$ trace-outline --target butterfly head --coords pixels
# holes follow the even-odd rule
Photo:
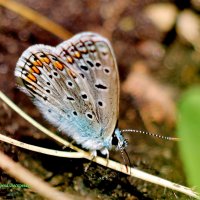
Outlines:
[[[107,155],[107,159],[109,156],[109,151],[114,145],[116,148],[116,150],[120,150],[121,152],[124,151],[124,150],[127,146],[127,142],[122,135],[119,129],[117,128],[116,128],[112,136],[110,136],[106,138],[102,138],[102,141],[99,143],[102,144],[98,147],[102,146],[100,147],[102,148],[92,150],[93,153],[92,153],[95,157],[97,154],[96,150],[100,150],[100,151],[103,155]],[[97,148],[97,144],[96,147]]]
[[[116,128],[113,135],[112,142],[113,145],[117,147],[116,148],[117,150],[121,150],[126,148],[128,144],[126,138],[125,140],[121,133],[119,129],[117,128]]]

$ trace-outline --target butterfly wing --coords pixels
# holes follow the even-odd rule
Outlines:
[[[72,59],[71,68],[75,68],[75,70],[80,72],[84,77],[87,84],[86,93],[90,93],[93,98],[93,105],[95,108],[96,114],[100,123],[102,124],[103,129],[103,133],[105,136],[113,133],[116,123],[118,117],[119,97],[119,81],[118,70],[115,58],[114,53],[111,46],[109,41],[103,37],[97,34],[89,32],[85,32],[75,36],[75,37],[62,43],[58,47],[58,53],[63,59],[67,61]]]
[[[23,53],[18,62],[16,68],[15,73],[21,85],[22,90],[32,96],[35,103],[46,118],[61,130],[73,138],[84,147],[91,150],[96,150],[110,147],[111,143],[111,137],[115,127],[118,115],[119,91],[119,81],[117,67],[114,55],[110,44],[106,39],[99,35],[94,33],[81,33],[66,41],[54,48],[46,45],[35,45],[29,48]]]

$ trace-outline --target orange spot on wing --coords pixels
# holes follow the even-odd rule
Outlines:
[[[40,74],[40,70],[35,66],[34,66],[30,69],[32,69],[32,72],[34,72],[38,74]]]
[[[78,77],[77,76],[75,73],[75,71],[74,73],[71,69],[67,68],[67,71],[68,75],[74,78]]]
[[[75,53],[75,57],[78,58],[82,57],[81,56],[81,55],[77,50]]]
[[[31,67],[29,70],[30,73],[34,73],[34,71]]]
[[[48,65],[50,63],[50,59],[47,57],[43,57],[39,59],[41,60],[39,61],[47,63]]]
[[[39,60],[37,60],[33,62],[33,65],[38,66],[43,66],[42,62]]]
[[[73,61],[72,57],[68,56],[67,57],[67,62],[72,64],[73,62]]]
[[[37,81],[37,79],[34,75],[29,73],[27,76],[29,79],[35,82]]]
[[[27,77],[23,79],[25,80],[25,81],[29,83],[31,83],[31,80]]]
[[[56,61],[52,64],[54,64],[54,66],[60,70],[63,70],[64,68],[63,64],[58,61]]]

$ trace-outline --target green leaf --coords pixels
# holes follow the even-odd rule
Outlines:
[[[182,97],[179,105],[178,132],[178,136],[179,136],[181,140],[179,143],[181,155],[184,164],[184,168],[186,173],[187,179],[190,186],[196,186],[196,188],[200,193],[200,87],[196,87],[196,88],[191,89],[185,93]]]

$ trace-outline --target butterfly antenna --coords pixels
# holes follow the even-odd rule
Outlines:
[[[179,141],[179,138],[173,137],[164,136],[152,133],[145,131],[138,130],[132,129],[122,129],[124,130],[120,130],[120,132],[130,132],[137,133],[141,134],[148,135],[155,137],[156,137],[167,140]]]

